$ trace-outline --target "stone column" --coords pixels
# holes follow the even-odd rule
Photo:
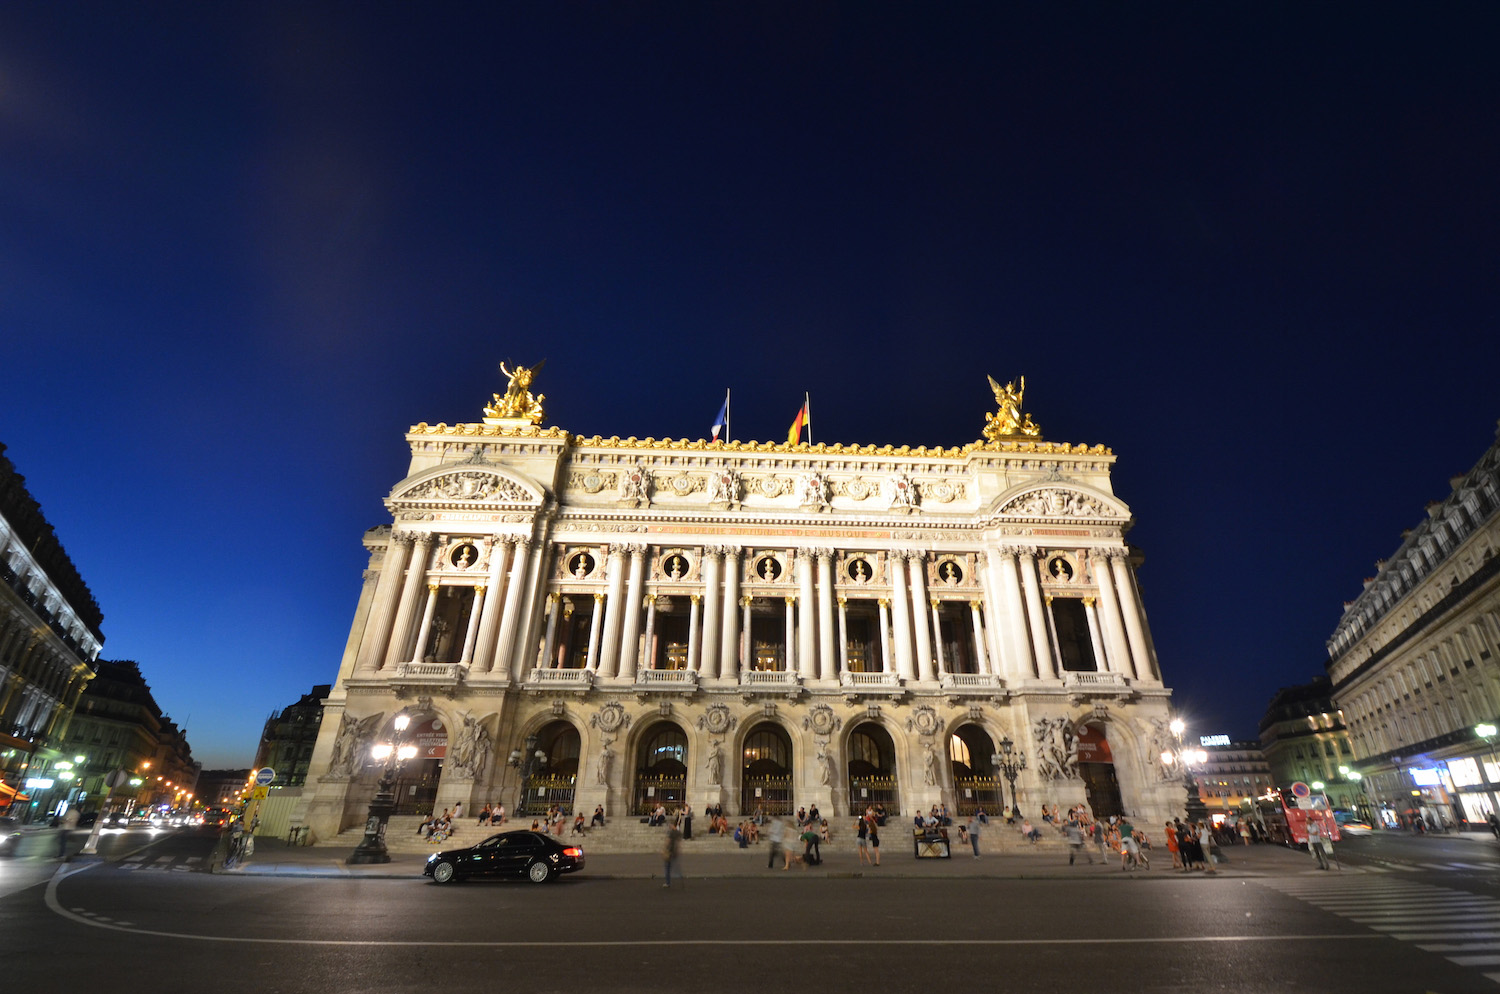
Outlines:
[[[558,617],[562,612],[563,608],[559,594],[550,592],[547,596],[548,608],[548,617],[543,654],[544,666],[553,669],[556,665],[556,633]]]
[[[594,600],[593,614],[591,618],[591,628],[585,668],[590,671],[597,671],[600,636],[602,624],[604,594],[595,592],[592,596]]]
[[[702,628],[701,657],[699,668],[703,678],[717,677],[720,663],[720,626],[723,612],[721,582],[722,557],[720,548],[705,547],[703,551],[703,567],[704,599],[702,615]]]
[[[903,680],[916,680],[916,673],[912,649],[911,617],[907,584],[906,551],[898,551],[888,554],[888,571],[892,589],[892,601],[891,610],[893,625],[893,640],[897,671]]]
[[[1109,556],[1110,564],[1115,580],[1132,659],[1135,663],[1136,677],[1140,679],[1153,679],[1154,668],[1145,633],[1138,597],[1124,549]]]
[[[818,677],[823,680],[834,680],[838,679],[839,658],[835,651],[834,608],[834,583],[832,569],[832,549],[817,549],[816,553],[819,653]]]
[[[838,655],[839,667],[838,676],[841,680],[843,674],[848,672],[848,658],[847,653],[848,647],[847,624],[847,598],[840,595],[837,600],[838,608],[839,651]]]
[[[398,607],[381,669],[385,669],[403,661],[412,637],[412,624],[417,608],[418,592],[425,580],[433,538],[431,533],[419,533],[417,537],[408,572],[399,600]]]
[[[421,662],[425,660],[425,647],[429,638],[439,586],[435,583],[428,583],[428,595],[425,603],[416,641],[411,655],[413,661]]]
[[[740,631],[739,624],[740,610],[739,599],[741,566],[740,561],[740,549],[727,547],[724,551],[723,573],[724,587],[722,618],[722,635],[718,674],[721,679],[730,680],[737,679],[740,644]]]
[[[982,619],[986,648],[992,672],[997,676],[1004,677],[1012,675],[1013,669],[1008,655],[1009,647],[1002,636],[1004,614],[998,568],[1000,556],[996,553],[979,552],[976,556],[976,565],[981,583],[984,614]]]
[[[479,619],[485,599],[486,588],[485,584],[477,584],[474,588],[473,600],[471,605],[460,662],[467,667],[472,664]]]
[[[928,622],[928,599],[926,584],[926,552],[918,551],[910,554],[908,561],[910,584],[910,602],[916,649],[916,667],[919,679],[930,682],[936,679],[933,664],[933,644]]]
[[[982,621],[980,601],[976,600],[969,601],[973,631],[974,647],[976,655],[976,671],[981,674],[986,674],[994,672],[987,657],[984,629]]]
[[[1111,671],[1133,678],[1135,673],[1125,639],[1119,604],[1112,575],[1104,551],[1095,551],[1090,556],[1092,570],[1099,589],[1102,612],[1101,620],[1103,631],[1109,650],[1108,655]]]
[[[645,598],[646,608],[646,615],[644,635],[644,650],[640,665],[640,670],[655,669],[654,640],[654,629],[655,625],[657,594],[647,594]]]
[[[794,615],[796,602],[796,596],[785,596],[785,628],[784,667],[787,672],[796,672],[796,628]]]
[[[630,546],[630,557],[628,586],[623,607],[624,612],[618,669],[619,676],[634,681],[639,663],[640,652],[638,642],[643,597],[646,548],[642,546]]]
[[[507,581],[505,599],[496,646],[495,669],[510,674],[512,679],[520,680],[525,678],[525,668],[530,661],[527,653],[518,650],[517,639],[521,608],[525,595],[525,579],[527,572],[531,542],[529,538],[517,538],[510,575]]]
[[[880,632],[882,651],[882,672],[896,672],[891,654],[890,619],[890,600],[886,598],[879,598],[877,602],[879,610]]]
[[[804,682],[818,678],[817,637],[818,633],[816,617],[817,605],[814,589],[813,572],[814,568],[812,555],[809,550],[798,550],[795,566],[798,588],[798,640],[797,644],[798,670]]]
[[[370,611],[359,647],[355,669],[359,674],[370,674],[377,670],[386,654],[400,590],[416,536],[412,532],[392,532],[388,542]]]
[[[1086,596],[1083,600],[1090,632],[1091,644],[1095,656],[1096,670],[1100,672],[1109,671],[1106,645],[1102,635],[1095,598]]]
[[[691,594],[690,599],[690,626],[687,659],[685,664],[687,669],[696,673],[699,669],[699,652],[701,639],[700,594]]]
[[[742,611],[742,618],[738,665],[738,670],[743,671],[751,666],[751,651],[752,616],[751,607],[754,597],[747,595],[741,595],[740,600]]]
[[[511,556],[513,540],[497,538],[492,539],[487,587],[488,591],[481,615],[479,631],[476,637],[475,661],[472,670],[479,673],[490,672],[495,668],[497,630],[502,599],[501,594]]]
[[[1037,673],[1017,571],[1017,560],[1022,551],[1012,546],[1000,550],[999,555],[991,558],[995,564],[1004,604],[1003,618],[1009,635],[1008,676],[1024,679],[1035,677]]]
[[[618,545],[612,545],[607,555],[607,590],[598,673],[599,677],[612,677],[616,675],[621,648],[619,636],[621,625],[621,611],[625,580],[624,549]]]
[[[1053,675],[1057,677],[1062,677],[1063,669],[1061,654],[1057,636],[1057,631],[1053,606],[1054,599],[1052,595],[1044,595],[1044,612],[1046,617],[1047,633],[1050,650],[1050,657]]]
[[[1045,679],[1055,679],[1057,675],[1050,646],[1048,642],[1045,609],[1041,599],[1036,550],[1027,549],[1018,556],[1017,564],[1021,574],[1026,603],[1028,624],[1032,642],[1032,649],[1038,676]]]
[[[544,590],[546,583],[542,576],[544,564],[550,564],[552,557],[552,543],[546,536],[548,529],[545,523],[537,536],[532,537],[529,551],[525,593],[516,632],[513,669],[524,674],[525,665],[537,665],[538,640],[537,632],[541,615],[545,611]]]
[[[934,597],[930,601],[931,606],[933,635],[937,670],[939,677],[947,672],[941,629],[940,600]]]

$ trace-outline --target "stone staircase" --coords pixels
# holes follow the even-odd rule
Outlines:
[[[433,844],[415,834],[423,819],[417,816],[394,816],[388,820],[386,846],[391,853],[417,854],[469,847],[496,833],[530,827],[531,819],[509,819],[503,827],[479,826],[474,819],[464,818],[447,839]],[[628,853],[657,853],[663,847],[665,828],[643,825],[637,817],[611,819],[606,826],[592,828],[581,838],[571,835],[571,818],[561,840],[581,843],[587,854]],[[1067,848],[1063,835],[1041,822],[1043,837],[1037,844],[1027,842],[1016,827],[993,821],[980,836],[982,854],[1065,853]],[[738,851],[733,838],[703,833],[703,820],[694,819],[694,838],[684,841],[686,852],[715,850],[728,853]],[[882,849],[888,853],[910,853],[911,829],[907,821],[894,821],[881,831]],[[852,818],[845,818],[834,824],[830,847],[853,850]],[[356,827],[316,845],[352,849],[363,839],[363,826]],[[952,853],[957,856],[969,853],[967,843],[960,844],[956,827],[949,830]],[[765,853],[766,841],[749,847],[748,851]]]

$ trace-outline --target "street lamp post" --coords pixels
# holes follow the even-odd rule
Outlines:
[[[523,750],[512,750],[508,758],[508,765],[517,770],[519,775],[516,804],[514,809],[517,819],[521,816],[527,781],[535,774],[536,770],[545,765],[547,757],[545,752],[537,747],[537,735],[531,734],[526,737]]]
[[[1012,810],[1016,817],[1020,817],[1016,781],[1020,773],[1026,769],[1026,759],[1024,754],[1014,752],[1014,743],[1006,736],[999,744],[1001,751],[993,755],[992,760],[995,768],[1003,775],[1010,785],[1012,801]]]
[[[1168,726],[1177,744],[1177,750],[1164,750],[1161,755],[1162,762],[1169,768],[1178,765],[1184,779],[1187,793],[1186,814],[1189,822],[1201,822],[1207,820],[1207,809],[1200,796],[1197,784],[1191,769],[1192,765],[1207,762],[1207,753],[1200,749],[1184,749],[1183,739],[1186,726],[1182,719],[1174,717]]]
[[[404,711],[398,713],[393,720],[393,734],[389,740],[375,744],[371,749],[372,758],[385,763],[382,775],[377,785],[377,791],[369,806],[365,834],[361,842],[346,860],[347,864],[381,864],[391,862],[384,839],[388,820],[395,809],[394,783],[401,768],[416,755],[417,748],[406,741],[405,733],[411,719]]]

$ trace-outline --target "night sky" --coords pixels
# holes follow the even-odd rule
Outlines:
[[[992,399],[984,375],[1027,378],[1026,406],[1050,440],[1108,444],[1118,455],[1114,487],[1136,514],[1143,594],[1165,677],[1195,732],[1251,737],[1272,693],[1320,674],[1342,604],[1494,439],[1500,298],[1500,65],[1495,4],[976,5],[192,3],[7,3],[0,26],[0,438],[104,610],[105,658],[134,658],[206,767],[249,766],[266,715],[335,675],[360,587],[363,530],[389,520],[380,500],[405,472],[410,424],[479,420],[503,360],[540,361],[549,423],[580,433],[704,438],[729,387],[735,438],[778,439],[808,392],[816,441],[954,446],[978,439]]]

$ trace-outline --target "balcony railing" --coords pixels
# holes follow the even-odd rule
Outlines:
[[[877,690],[882,689],[898,689],[901,685],[901,680],[899,674],[888,672],[844,672],[841,676],[840,682],[842,686],[847,687]]]
[[[563,669],[535,668],[530,672],[529,681],[532,685],[562,688],[587,689],[592,686],[594,672],[586,669]]]
[[[450,684],[461,681],[465,668],[461,663],[413,662],[400,663],[396,673],[399,678],[413,682],[440,684]]]
[[[978,690],[983,691],[992,690],[1002,685],[1001,678],[994,674],[952,673],[944,673],[940,679],[941,686],[950,688],[966,690]]]
[[[1064,686],[1071,688],[1112,689],[1125,689],[1126,681],[1122,674],[1110,672],[1064,672]]]
[[[763,687],[767,688],[782,687],[794,687],[800,685],[799,675],[794,671],[765,671],[749,670],[740,673],[740,685],[747,687]]]
[[[636,686],[665,690],[693,691],[697,686],[697,674],[688,670],[668,670],[647,669],[636,672]]]

